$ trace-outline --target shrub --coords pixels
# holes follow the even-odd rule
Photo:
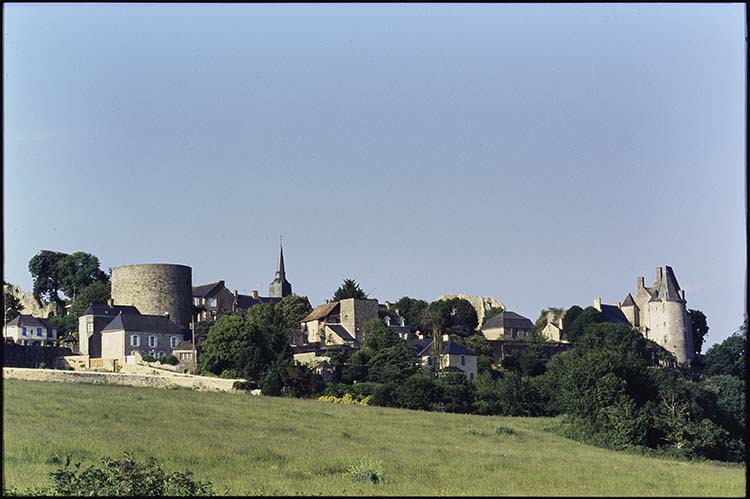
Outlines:
[[[360,462],[347,468],[347,471],[352,480],[357,481],[368,481],[377,484],[383,482],[384,478],[384,474],[381,461],[360,461]]]
[[[154,357],[150,355],[144,355],[143,354],[142,359],[144,362],[155,362],[157,359]]]
[[[67,455],[63,466],[50,474],[54,484],[50,489],[42,488],[29,489],[23,493],[14,487],[4,488],[3,495],[98,496],[206,496],[213,495],[212,484],[195,480],[191,471],[167,473],[163,470],[155,459],[151,458],[146,462],[142,463],[136,461],[127,452],[122,460],[114,460],[108,457],[101,458],[101,467],[92,466],[81,470],[81,462],[71,466],[71,458]],[[59,456],[53,455],[46,459],[48,463],[60,464]]]
[[[515,434],[515,432],[512,428],[505,426],[500,426],[496,427],[495,430],[496,434],[505,434],[510,435]]]
[[[176,365],[180,362],[179,361],[174,355],[167,355],[158,359],[158,360],[161,364]]]
[[[326,402],[345,404],[351,404],[368,405],[370,400],[370,396],[360,397],[355,398],[349,393],[345,393],[342,397],[338,397],[331,395],[325,395],[318,397],[318,400]]]

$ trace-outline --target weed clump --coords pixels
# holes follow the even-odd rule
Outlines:
[[[357,481],[371,482],[377,484],[383,482],[384,478],[384,473],[381,461],[360,461],[360,462],[347,468],[347,471],[352,480]]]

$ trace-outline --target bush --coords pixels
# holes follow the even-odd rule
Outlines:
[[[505,434],[510,435],[515,434],[515,432],[512,428],[505,426],[497,426],[495,430],[496,434]]]
[[[360,461],[360,462],[347,468],[347,471],[352,480],[357,481],[368,481],[376,484],[381,483],[384,479],[384,474],[382,466],[382,462]]]
[[[143,354],[142,359],[144,362],[155,362],[157,359],[154,357],[150,355],[144,355]]]
[[[165,356],[161,357],[157,360],[162,364],[175,365],[179,364],[179,360],[173,355],[167,355]]]
[[[101,458],[101,467],[90,467],[81,471],[81,462],[71,466],[71,459],[68,455],[63,466],[50,474],[54,484],[51,488],[41,488],[29,489],[23,493],[14,487],[3,488],[3,495],[87,496],[206,496],[213,495],[212,484],[195,480],[191,471],[167,473],[163,470],[155,459],[151,458],[145,463],[139,463],[126,452],[123,460],[114,460],[108,457]],[[47,463],[60,463],[59,457],[54,455],[47,459]]]

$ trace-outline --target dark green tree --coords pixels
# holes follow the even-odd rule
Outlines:
[[[85,313],[86,309],[92,304],[105,304],[111,297],[111,283],[108,281],[95,281],[84,288],[80,290],[72,304],[70,306],[66,315],[71,317],[76,320]]]
[[[59,274],[60,288],[69,298],[75,299],[78,293],[83,289],[95,282],[108,282],[109,278],[106,273],[101,270],[99,260],[95,255],[79,251],[68,255],[66,255],[59,260],[57,264]]]
[[[485,312],[483,322],[483,323],[487,323],[487,321],[493,317],[497,315],[498,315],[504,311],[504,308],[500,307],[493,307],[486,311]]]
[[[740,329],[724,340],[724,341],[709,348],[705,355],[704,362],[704,374],[708,376],[721,375],[729,375],[744,379],[746,335],[745,336],[746,327],[744,324]]]
[[[12,320],[20,314],[23,308],[18,299],[13,294],[11,290],[12,289],[12,285],[4,281],[4,288],[3,292],[4,300],[4,307],[5,321],[7,322]]]
[[[701,352],[705,337],[708,332],[709,328],[706,317],[703,312],[699,310],[689,309],[689,315],[691,323],[691,328],[693,341],[693,345],[695,354],[700,354]]]
[[[564,328],[564,332],[568,340],[575,343],[583,334],[585,329],[590,325],[600,323],[603,321],[601,313],[595,307],[588,307],[580,313],[566,329]],[[566,313],[563,319],[563,323],[565,324]]]
[[[435,401],[431,404],[431,409],[436,411],[458,413],[466,414],[471,412],[473,408],[475,399],[475,389],[472,383],[468,381],[463,373],[445,373],[435,379]]]
[[[280,316],[282,326],[285,331],[294,331],[298,330],[302,319],[312,311],[311,304],[306,296],[298,296],[293,294],[285,297],[276,305],[277,312]]]
[[[338,301],[351,298],[359,299],[363,299],[367,298],[366,293],[362,290],[357,282],[353,279],[344,279],[343,283],[335,292],[333,296],[333,301]]]
[[[247,323],[240,316],[233,314],[227,314],[217,319],[210,328],[207,336],[201,343],[201,351],[198,358],[201,371],[207,371],[217,375],[228,370],[233,370],[238,374],[244,367],[241,362],[246,350],[251,347]]]
[[[405,318],[407,325],[414,327],[419,327],[421,323],[423,311],[429,306],[428,302],[419,299],[415,299],[404,296],[395,303],[392,308],[397,309],[400,315]]]
[[[38,300],[45,298],[49,301],[62,302],[59,292],[62,288],[62,280],[60,272],[59,263],[62,259],[68,255],[65,253],[48,250],[43,250],[30,259],[28,268],[34,280],[33,289],[33,295]]]
[[[552,314],[553,320],[557,320],[564,314],[564,309],[559,307],[549,307],[544,309],[540,312],[539,316],[535,322],[535,331],[541,332],[548,323],[548,314]]]
[[[563,330],[564,332],[568,331],[570,327],[573,323],[583,311],[581,307],[577,305],[573,305],[568,309],[564,312],[563,319]]]

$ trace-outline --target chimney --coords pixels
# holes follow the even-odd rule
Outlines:
[[[621,310],[622,306],[622,303],[618,301],[617,304],[619,309],[620,308]]]
[[[449,335],[447,334],[443,334],[442,337],[442,341],[447,342],[449,341]]]
[[[225,281],[224,280],[220,280],[219,283],[219,284],[223,286],[225,285]]]
[[[662,267],[657,267],[656,270],[656,280],[657,286],[658,286],[662,279]]]
[[[252,292],[252,296],[254,299],[258,299],[259,295],[259,294],[258,290],[253,290]]]
[[[597,310],[601,312],[602,308],[601,305],[601,298],[599,297],[597,298],[595,298],[594,301],[593,305]]]
[[[644,281],[644,277],[638,277],[637,280],[637,289],[641,289],[645,287]]]
[[[235,289],[233,293],[236,300],[238,297],[238,290]]]

